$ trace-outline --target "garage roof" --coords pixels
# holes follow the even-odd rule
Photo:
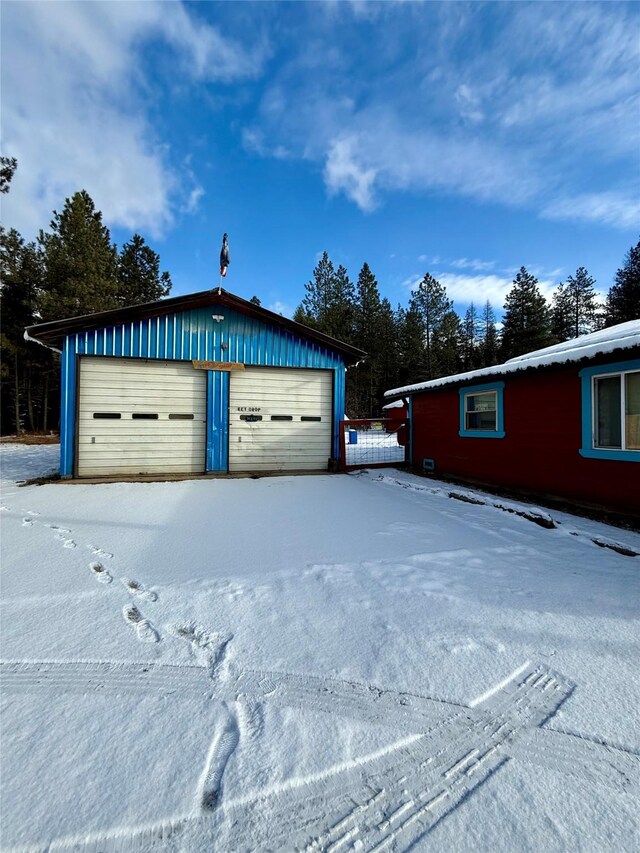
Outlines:
[[[347,363],[354,363],[366,357],[366,353],[358,348],[236,296],[221,288],[209,290],[148,303],[47,322],[27,327],[24,337],[60,350],[67,335],[88,331],[137,320],[167,315],[204,307],[226,306],[248,316],[285,329],[298,336],[312,340],[330,350],[342,354]]]

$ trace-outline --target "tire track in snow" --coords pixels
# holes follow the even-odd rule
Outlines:
[[[526,665],[479,697],[471,708],[420,697],[429,705],[445,706],[449,713],[426,732],[411,737],[367,759],[355,761],[320,774],[269,787],[226,804],[220,797],[223,774],[244,727],[241,706],[249,695],[256,703],[275,701],[285,704],[289,687],[294,708],[306,698],[315,711],[314,696],[333,700],[357,719],[366,695],[375,706],[387,693],[401,710],[407,707],[397,702],[403,694],[327,679],[251,671],[234,673],[230,686],[239,691],[238,719],[231,717],[213,740],[195,800],[201,815],[177,818],[144,828],[126,828],[90,839],[59,839],[49,850],[81,849],[85,851],[219,849],[226,851],[300,849],[338,853],[353,847],[378,853],[408,848],[441,821],[512,758],[526,760],[621,790],[630,791],[640,763],[639,755],[557,731],[538,728],[570,697],[574,684],[546,667]],[[261,803],[270,802],[271,821],[268,826],[255,822]],[[396,729],[393,703],[381,714],[376,710],[377,720]],[[155,665],[158,672],[180,668]],[[208,809],[219,804],[210,815]]]
[[[408,756],[388,770],[367,780],[368,785],[380,794],[366,803],[358,798],[348,814],[336,813],[337,821],[320,836],[298,838],[298,845],[310,852],[345,849],[356,834],[363,849],[379,852],[398,845],[405,849],[449,813],[479,785],[496,771],[509,757],[509,744],[526,728],[539,725],[562,704],[573,689],[572,685],[539,668],[526,667],[515,681],[503,682],[486,694],[489,698],[478,706],[482,710],[471,710],[413,744]]]
[[[7,694],[20,694],[44,691],[48,693],[52,691],[84,694],[96,692],[156,692],[162,695],[178,694],[191,696],[211,693],[212,684],[204,667],[183,665],[171,665],[155,663],[126,663],[101,661],[0,661],[0,692]]]
[[[250,696],[256,700],[283,707],[294,707],[313,712],[319,712],[342,716],[377,725],[390,726],[402,733],[417,733],[425,731],[465,707],[452,701],[381,688],[371,685],[336,679],[288,673],[230,668],[228,681],[218,684],[219,693],[232,700],[241,695]]]
[[[600,744],[573,734],[568,734],[548,729],[536,729],[525,732],[519,740],[509,747],[509,757],[520,759],[594,784],[602,784],[616,789],[621,792],[629,792],[640,789],[640,757],[637,753],[607,744]]]

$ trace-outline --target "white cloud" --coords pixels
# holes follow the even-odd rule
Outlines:
[[[459,258],[461,259],[456,259],[450,262],[449,266],[458,269],[471,269],[475,271],[487,271],[492,269],[496,266],[494,261],[484,261],[477,259],[470,260],[466,258]]]
[[[291,157],[291,152],[283,145],[278,144],[271,148],[266,142],[264,133],[258,129],[254,128],[245,128],[242,132],[242,143],[246,150],[264,158],[271,157],[275,159],[283,160]]]
[[[377,174],[375,169],[365,167],[358,162],[359,158],[355,151],[358,141],[353,137],[344,137],[334,141],[328,151],[324,174],[326,184],[330,192],[335,194],[342,191],[364,211],[368,212],[374,209],[375,205],[373,187]]]
[[[612,192],[589,193],[566,198],[557,199],[543,209],[542,215],[553,220],[579,220],[590,222],[605,223],[616,227],[633,229],[640,228],[640,197],[636,194],[611,191]]]
[[[305,62],[309,44],[302,40],[300,53],[284,64],[264,94],[258,122],[264,151],[276,151],[278,142],[295,156],[324,164],[325,186],[330,194],[342,193],[366,213],[383,203],[387,193],[444,194],[539,212],[550,209],[551,200],[610,193],[621,175],[635,175],[640,133],[638,120],[637,19],[627,4],[512,4],[508,6],[472,4],[410,4],[387,14],[388,3],[374,6],[385,21],[367,29],[367,47],[354,47],[353,14],[342,20],[344,34],[335,26],[324,33],[333,60],[325,66]],[[593,204],[587,217],[579,205],[555,204],[555,214],[616,227],[629,228],[629,215],[624,204]],[[407,62],[400,48],[420,27],[420,47]],[[371,55],[378,56],[379,74],[366,62]],[[312,53],[323,55],[322,35]]]
[[[156,10],[155,24],[161,35],[176,48],[183,61],[184,70],[196,79],[228,81],[258,76],[269,51],[268,46],[262,43],[250,53],[234,40],[223,37],[216,28],[198,21],[188,13],[182,3],[162,3],[154,3]]]
[[[400,126],[395,116],[384,110],[373,114],[364,113],[357,119],[358,132],[343,135],[331,143],[328,150],[324,174],[330,193],[343,192],[365,212],[376,208],[376,193],[382,190],[439,190],[462,194],[481,200],[502,200],[512,204],[530,199],[537,191],[536,180],[525,162],[517,152],[497,151],[490,142],[442,136],[431,130],[409,133]]]
[[[462,117],[472,123],[478,123],[483,121],[485,117],[481,107],[481,98],[466,84],[460,84],[455,92],[454,99],[459,112]]]
[[[504,277],[493,274],[485,275],[469,275],[435,271],[433,275],[446,289],[448,297],[457,303],[467,304],[473,301],[477,308],[489,300],[495,309],[501,310],[507,294],[513,286],[513,278]],[[559,282],[549,278],[538,280],[538,289],[549,301]],[[422,276],[411,278],[405,282],[405,286],[411,291],[415,291],[422,280]]]
[[[181,4],[150,1],[141,3],[8,3],[3,6],[2,47],[2,152],[17,157],[19,166],[9,194],[3,201],[3,220],[31,237],[49,222],[53,208],[61,209],[65,197],[80,189],[87,189],[109,225],[145,231],[156,237],[170,226],[176,210],[193,211],[202,192],[188,171],[171,164],[171,152],[158,138],[146,116],[141,92],[147,84],[142,75],[141,44],[152,39],[163,41],[165,52],[194,79],[225,80],[257,74],[263,55],[260,49],[252,55],[208,25],[200,23]]]
[[[205,194],[205,189],[199,185],[192,189],[184,207],[184,211],[187,213],[193,213],[198,209],[200,200]]]

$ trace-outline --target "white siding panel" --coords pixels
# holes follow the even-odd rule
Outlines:
[[[333,397],[332,372],[327,370],[283,368],[249,368],[230,375],[229,468],[231,472],[254,471],[326,470],[332,444],[332,413]],[[243,415],[261,417],[254,422],[242,419]],[[274,416],[290,416],[292,420],[270,420]],[[320,421],[302,421],[303,417],[319,417]]]
[[[80,359],[77,474],[81,476],[98,476],[116,474],[195,473],[204,472],[206,445],[206,372],[194,369],[191,364],[152,360],[148,361],[117,358],[85,357]],[[95,418],[96,414],[119,414],[120,418]],[[193,415],[192,419],[174,418],[170,415]],[[158,416],[150,419],[135,417],[144,414]]]

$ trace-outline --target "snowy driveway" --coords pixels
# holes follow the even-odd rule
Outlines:
[[[388,470],[351,475],[96,485],[57,484],[19,488],[11,481],[54,468],[57,448],[1,446],[2,458],[2,849],[157,850],[360,850],[603,851],[635,850],[638,843],[638,617],[640,557],[621,554],[606,545],[640,553],[640,536],[559,513],[545,513],[455,489],[480,504],[453,499],[447,485]]]

